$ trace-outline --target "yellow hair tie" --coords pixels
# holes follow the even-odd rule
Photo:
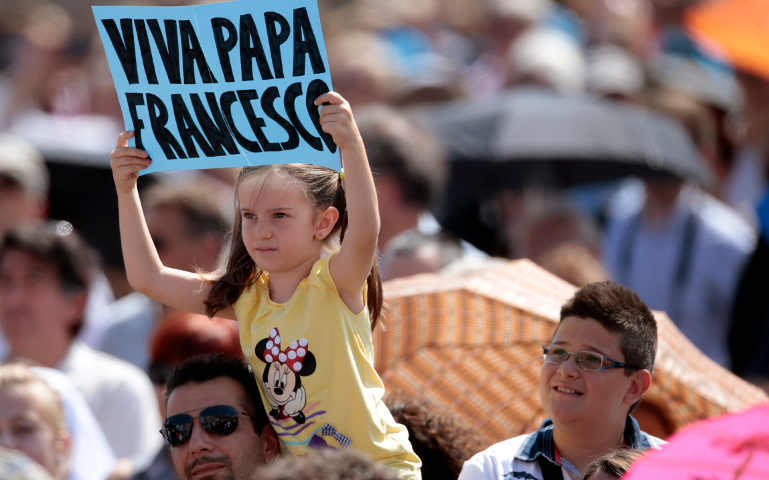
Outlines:
[[[344,168],[340,169],[339,176],[340,180],[343,181],[344,179],[344,169],[342,169]]]

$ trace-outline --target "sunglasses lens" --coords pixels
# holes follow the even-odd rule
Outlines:
[[[218,435],[228,435],[234,432],[238,426],[238,419],[239,415],[237,410],[230,406],[222,405],[209,407],[201,411],[200,420],[202,428],[208,433]]]
[[[191,434],[193,423],[193,419],[190,415],[184,414],[179,414],[168,418],[164,423],[162,431],[163,435],[171,446],[175,447],[183,444],[187,442]]]
[[[585,370],[592,370],[590,371],[600,370],[603,365],[603,358],[601,355],[591,352],[584,351],[577,353],[576,360],[578,365]]]

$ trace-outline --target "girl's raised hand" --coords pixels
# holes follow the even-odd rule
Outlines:
[[[362,141],[349,104],[340,94],[332,91],[324,93],[315,99],[314,104],[318,106],[322,106],[320,113],[320,123],[323,131],[331,135],[339,148],[344,151],[357,145],[362,145]]]
[[[127,143],[128,139],[134,136],[134,131],[124,131],[118,137],[116,147],[110,154],[110,163],[116,188],[119,193],[130,193],[136,186],[139,171],[148,167],[151,163],[147,152],[141,149],[129,147]]]

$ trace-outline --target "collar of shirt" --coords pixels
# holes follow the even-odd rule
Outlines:
[[[561,466],[561,460],[560,456],[557,452],[553,439],[553,424],[550,419],[546,419],[537,431],[532,434],[524,444],[516,455],[516,458],[523,461],[532,462],[537,461],[537,457],[541,456],[554,465]],[[626,421],[624,433],[625,445],[635,449],[649,449],[651,445],[646,435],[641,431],[637,421],[632,416],[628,415]]]

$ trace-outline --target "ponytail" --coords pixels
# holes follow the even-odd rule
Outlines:
[[[368,308],[371,321],[372,332],[376,326],[379,317],[381,313],[383,302],[383,293],[382,280],[379,272],[378,263],[375,257],[373,261],[372,268],[367,279],[367,296],[366,301]]]

